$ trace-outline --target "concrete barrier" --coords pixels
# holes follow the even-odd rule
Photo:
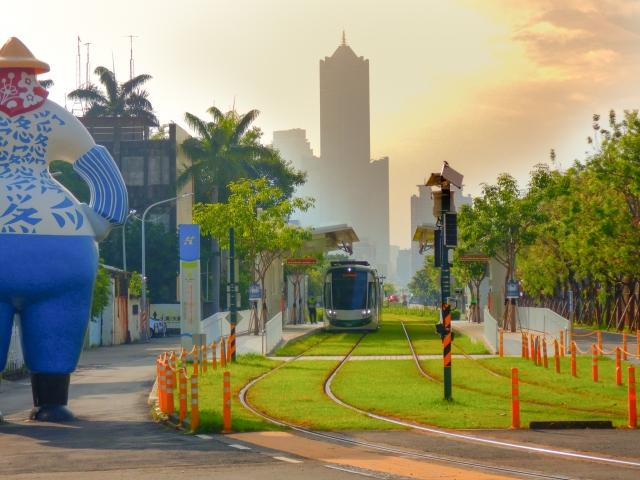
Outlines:
[[[221,337],[230,335],[230,323],[224,319],[230,312],[219,312],[210,317],[201,321],[200,324],[200,333],[206,334],[206,341],[210,343],[219,341]],[[248,331],[250,318],[250,310],[237,311],[238,319],[238,323],[236,326],[236,333],[238,334]]]
[[[268,355],[270,352],[276,348],[278,344],[282,341],[283,337],[282,332],[282,312],[278,312],[266,325],[265,330],[265,350],[264,354]]]
[[[494,353],[499,351],[499,327],[498,323],[491,315],[488,309],[484,309],[484,335],[487,340],[492,348]]]
[[[524,330],[533,331],[546,334],[556,339],[560,340],[560,331],[566,331],[572,333],[572,326],[570,321],[550,310],[545,308],[529,307],[518,307],[519,326]]]

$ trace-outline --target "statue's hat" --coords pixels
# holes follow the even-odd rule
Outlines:
[[[11,37],[0,50],[0,68],[33,68],[36,74],[39,74],[49,72],[50,68],[48,64],[35,58],[31,51],[16,37]]]

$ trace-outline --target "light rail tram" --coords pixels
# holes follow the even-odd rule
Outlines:
[[[376,270],[365,261],[334,261],[326,272],[324,286],[324,299],[323,322],[325,331],[356,330],[373,331],[378,329],[381,323],[381,307],[382,309],[380,279]]]

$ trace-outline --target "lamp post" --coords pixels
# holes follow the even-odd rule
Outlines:
[[[125,220],[124,224],[122,228],[122,237],[123,259],[123,271],[127,272],[126,253],[126,242],[125,238],[126,232],[126,223],[129,217],[137,212],[135,209],[131,209]]]
[[[142,218],[142,296],[142,323],[143,331],[141,337],[141,341],[148,341],[147,316],[146,293],[146,275],[145,242],[145,218],[150,209],[158,205],[189,196],[193,195],[193,193],[185,193],[185,194],[155,203],[149,206],[144,212]]]

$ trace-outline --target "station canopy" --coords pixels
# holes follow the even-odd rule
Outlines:
[[[353,243],[358,242],[359,239],[353,228],[346,224],[315,228],[312,233],[312,240],[306,242],[301,249],[296,252],[296,255],[309,255],[338,250],[343,250],[349,254],[353,254]]]

